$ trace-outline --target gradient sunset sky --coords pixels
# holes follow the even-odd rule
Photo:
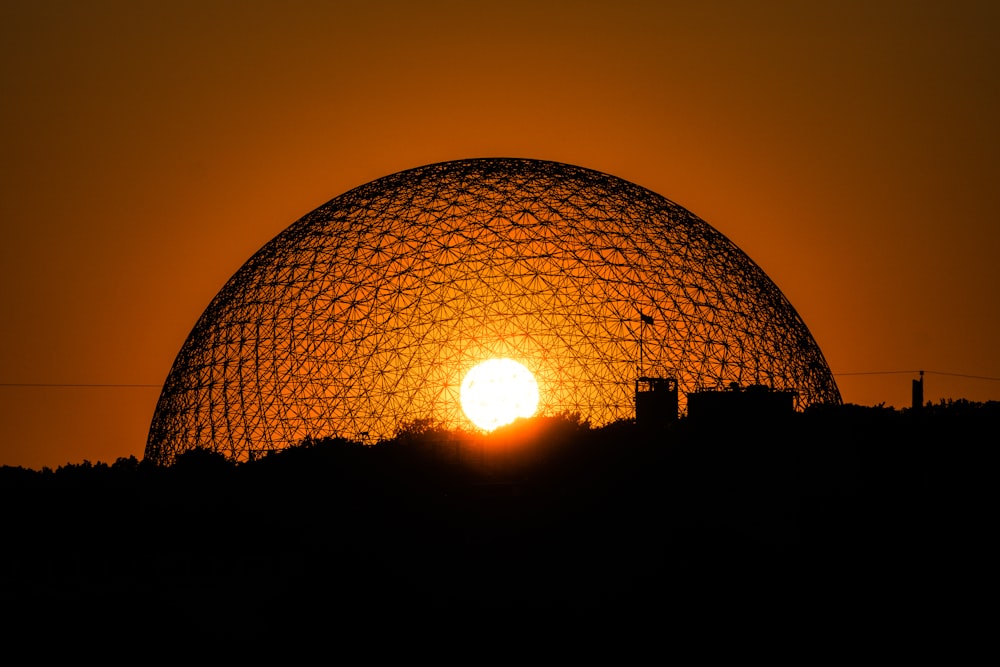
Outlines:
[[[393,172],[439,161],[475,157],[527,157],[571,163],[627,179],[673,200],[724,233],[765,270],[802,316],[832,367],[845,402],[908,407],[915,370],[927,370],[925,399],[1000,400],[1000,231],[1000,2],[648,2],[612,1],[397,2],[157,0],[16,0],[0,3],[0,167],[3,179],[0,302],[0,464],[37,468],[142,454],[159,387],[196,320],[222,285],[253,253],[296,219],[347,190]]]

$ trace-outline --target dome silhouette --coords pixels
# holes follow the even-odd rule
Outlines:
[[[339,437],[368,443],[391,437],[404,425],[422,419],[449,429],[474,428],[460,409],[459,390],[465,372],[491,357],[515,359],[531,370],[539,386],[539,414],[577,413],[597,426],[635,416],[634,382],[639,375],[676,378],[683,414],[686,393],[739,383],[795,391],[798,410],[817,403],[840,404],[841,397],[826,361],[806,325],[772,280],[723,234],[681,206],[643,187],[601,172],[557,162],[526,159],[484,158],[431,164],[383,177],[340,195],[296,221],[260,249],[228,281],[200,317],[172,365],[151,421],[145,458],[167,464],[185,451],[203,446],[239,461],[296,445],[307,438]]]

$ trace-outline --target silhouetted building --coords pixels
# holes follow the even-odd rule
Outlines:
[[[751,385],[743,388],[733,382],[726,390],[707,390],[692,392],[687,395],[688,419],[702,423],[716,420],[737,421],[777,419],[794,413],[796,392],[791,390],[776,390],[763,385]]]
[[[666,378],[641,376],[635,381],[636,424],[643,429],[654,429],[666,426],[676,421],[678,417],[678,387],[677,380],[673,378]]]

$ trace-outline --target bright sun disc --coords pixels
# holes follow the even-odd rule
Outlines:
[[[490,432],[521,417],[530,417],[535,413],[539,399],[538,386],[531,372],[522,364],[507,358],[496,358],[484,361],[469,370],[462,382],[460,393],[460,403],[465,414],[477,426]]]

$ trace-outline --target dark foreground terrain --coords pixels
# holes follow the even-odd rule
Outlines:
[[[560,655],[641,654],[659,660],[683,646],[706,658],[721,652],[761,656],[781,649],[806,658],[838,654],[899,656],[904,649],[957,657],[987,623],[972,611],[989,594],[986,548],[996,517],[988,502],[994,469],[986,456],[997,444],[999,405],[957,402],[912,411],[846,406],[797,414],[775,421],[678,423],[663,433],[644,433],[629,423],[594,429],[570,417],[536,419],[478,439],[418,427],[374,447],[342,441],[318,441],[250,463],[234,464],[208,451],[189,452],[168,468],[129,459],[48,470],[0,469],[3,522],[0,592],[7,618],[2,627],[6,646],[47,641],[94,648],[126,642],[152,652],[323,645],[336,655],[346,647],[362,647],[368,658],[435,655],[453,649],[479,662],[506,652],[522,655],[546,647]]]

